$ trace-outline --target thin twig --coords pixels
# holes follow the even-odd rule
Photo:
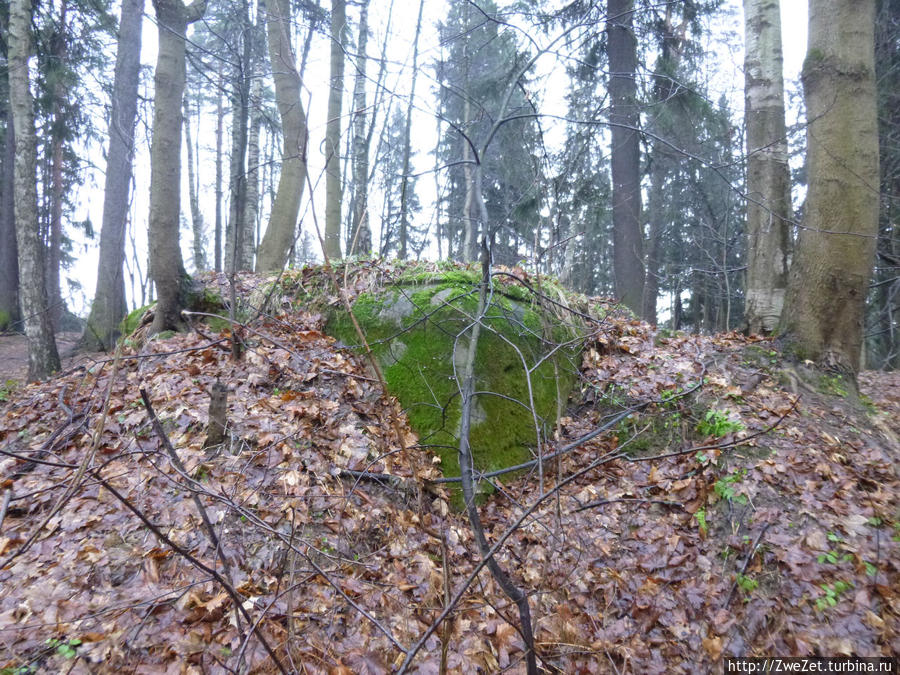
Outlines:
[[[725,608],[729,605],[738,584],[738,580],[744,575],[754,554],[760,543],[762,538],[771,525],[771,523],[767,523],[758,534],[743,563],[741,570],[736,576],[729,593],[722,607]]]

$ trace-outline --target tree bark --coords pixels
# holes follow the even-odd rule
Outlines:
[[[193,242],[192,250],[194,266],[197,271],[202,271],[207,268],[203,232],[203,219],[199,204],[198,189],[196,181],[195,160],[193,142],[190,125],[190,113],[188,100],[186,96],[184,103],[184,129],[187,154],[187,161],[189,196]]]
[[[788,262],[790,251],[790,219],[792,214],[783,89],[780,5],[779,0],[744,0],[746,57],[745,64],[745,116],[748,160],[747,179],[747,274],[745,315],[750,333],[767,333],[776,329],[780,318],[788,276]]]
[[[344,54],[346,26],[346,0],[332,0],[330,66],[330,87],[328,103],[325,149],[326,157],[325,176],[326,182],[325,231],[324,239],[325,245],[324,254],[331,259],[341,259],[340,237],[342,193],[341,195],[340,142],[342,101],[344,83]]]
[[[8,109],[4,111],[5,121],[5,133],[2,166],[0,166],[0,331],[7,331],[20,320],[19,298],[18,249],[16,240],[15,205],[14,194],[15,184],[14,180],[15,146],[13,122],[11,113]]]
[[[248,148],[246,203],[244,222],[245,227],[242,243],[240,270],[253,270],[253,260],[256,247],[256,238],[260,193],[260,147],[259,143],[262,119],[262,88],[261,69],[254,65],[251,74],[252,78],[250,93],[250,102]]]
[[[366,86],[368,21],[368,10],[369,0],[361,0],[360,7],[359,32],[357,43],[356,68],[354,79],[353,112],[353,160],[352,169],[353,183],[352,188],[351,229],[347,249],[349,254],[355,242],[355,247],[351,252],[355,254],[363,254],[370,253],[372,249],[372,237],[369,225],[368,204],[369,144],[366,123]]]
[[[62,0],[58,19],[50,41],[56,71],[50,91],[51,105],[51,112],[49,132],[50,160],[49,185],[49,226],[45,264],[46,281],[50,320],[54,332],[58,331],[65,309],[61,286],[62,242],[63,236],[63,203],[65,196],[65,187],[63,175],[63,156],[66,140],[66,114],[65,105],[67,93],[66,79],[63,75],[66,68],[67,50],[67,24],[68,4],[67,0]]]
[[[37,215],[36,162],[36,144],[32,95],[30,90],[28,61],[31,55],[31,30],[32,5],[30,0],[12,0],[10,7],[8,45],[8,56],[10,103],[16,139],[14,171],[15,216],[20,280],[20,298],[28,345],[28,380],[45,378],[61,368],[48,311],[43,262],[43,246],[40,237]]]
[[[294,240],[298,213],[307,173],[307,150],[308,136],[307,121],[300,97],[302,82],[297,69],[290,34],[290,0],[269,0],[273,6],[266,13],[269,51],[275,85],[276,100],[282,122],[283,145],[281,171],[268,225],[259,247],[256,267],[258,272],[277,272],[282,270],[287,260]]]
[[[420,0],[413,46],[412,77],[409,99],[406,112],[406,123],[404,135],[403,166],[401,180],[400,203],[400,248],[399,255],[400,259],[407,259],[407,245],[409,226],[409,183],[411,144],[411,134],[412,116],[414,104],[416,83],[418,71],[418,47],[424,4],[424,0]],[[440,258],[440,234],[437,238]]]
[[[224,86],[224,79],[222,73],[222,66],[220,61],[217,80],[216,107],[216,148],[215,171],[215,211],[214,234],[214,267],[216,272],[221,272],[223,268],[222,263],[222,238],[223,234],[222,211],[223,189],[223,149],[224,127],[224,110],[222,90]]]
[[[140,68],[141,34],[144,0],[123,0],[120,21],[109,129],[109,143],[107,158],[96,292],[81,340],[81,347],[90,350],[112,350],[119,335],[119,324],[127,311],[123,267],[125,260],[125,241],[134,152],[134,141]]]
[[[189,278],[184,268],[180,247],[179,228],[180,220],[182,101],[186,81],[185,58],[185,41],[187,26],[202,17],[206,9],[206,0],[196,0],[186,7],[181,0],[153,0],[157,16],[159,47],[157,64],[154,81],[155,89],[151,155],[149,234],[151,273],[157,289],[158,301],[151,329],[152,333],[179,328],[182,324],[180,313],[184,302],[184,294]]]
[[[249,115],[249,78],[251,46],[253,31],[249,18],[249,8],[246,0],[242,0],[240,12],[240,37],[239,41],[241,48],[240,60],[234,66],[231,97],[232,115],[229,191],[230,196],[228,225],[226,229],[225,254],[225,268],[229,273],[243,269],[241,259],[245,232],[246,200],[247,185],[246,167]]]
[[[797,356],[845,373],[856,374],[860,365],[864,303],[873,262],[879,214],[879,159],[874,68],[874,0],[811,0],[810,5],[808,50],[802,73],[808,119],[807,136],[807,169],[809,182],[804,221],[790,275],[782,323]]]
[[[610,74],[609,89],[611,104],[609,118],[611,129],[611,150],[613,229],[613,257],[616,294],[620,301],[635,312],[641,313],[644,278],[641,223],[641,203],[639,137],[640,112],[637,103],[636,73],[637,69],[636,39],[633,30],[634,0],[607,0],[607,19],[608,53]]]

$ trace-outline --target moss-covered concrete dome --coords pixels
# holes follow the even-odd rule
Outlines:
[[[439,275],[405,279],[384,290],[359,295],[352,308],[382,368],[391,394],[398,398],[420,438],[420,444],[433,450],[441,458],[444,475],[459,476],[457,452],[460,417],[460,384],[469,331],[478,306],[478,274],[458,269]],[[539,437],[546,438],[564,406],[576,374],[577,348],[559,348],[557,344],[572,339],[574,333],[548,314],[542,315],[536,299],[520,286],[495,287],[483,324],[475,360],[476,393],[470,438],[476,469],[486,471],[507,467],[532,459]],[[335,310],[328,320],[327,331],[349,346],[359,347],[359,338],[346,311]]]

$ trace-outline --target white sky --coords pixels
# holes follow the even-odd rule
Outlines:
[[[417,109],[413,117],[414,148],[413,165],[417,172],[427,172],[433,165],[432,151],[436,137],[436,123],[430,108],[435,103],[431,64],[439,57],[436,23],[446,12],[445,0],[426,0],[419,46],[419,75],[417,83]],[[706,37],[710,52],[721,55],[710,86],[726,93],[737,116],[743,106],[743,16],[741,0],[725,0],[723,11],[713,23],[713,34]],[[102,215],[103,160],[96,147],[91,154],[96,167],[79,193],[80,207],[71,219],[80,220],[89,214],[98,232],[94,241],[75,245],[77,261],[67,275],[82,284],[81,297],[69,297],[74,312],[84,315],[95,284],[99,231]],[[304,102],[309,118],[310,135],[309,168],[313,184],[320,177],[324,161],[321,150],[325,129],[325,114],[329,73],[329,44],[325,38],[315,38],[304,78]],[[408,91],[417,6],[416,0],[396,1],[388,47],[389,71],[384,85],[395,94],[393,105],[406,106],[404,96]],[[787,102],[792,101],[791,92],[799,91],[799,74],[806,48],[807,0],[781,0]],[[149,145],[145,137],[139,139],[135,163],[136,189],[133,200],[132,227],[146,276],[146,225],[149,207]],[[214,110],[201,119],[200,140],[201,207],[210,243],[214,218]],[[544,111],[562,104],[566,82],[563,67],[546,54],[537,64],[537,72],[546,76],[541,94]],[[388,0],[371,0],[368,52],[371,58],[380,55],[386,27]],[[436,187],[434,176],[428,173],[420,178],[416,189],[423,207],[419,222],[426,223],[432,220]],[[151,5],[148,1],[143,33],[142,62],[153,68],[156,56],[156,27]],[[381,212],[381,195],[370,194],[370,215],[376,246]],[[345,70],[344,115],[349,110],[354,68],[349,58]],[[191,233],[182,229],[181,242],[186,265],[191,268]],[[304,229],[313,229],[307,192],[300,210]],[[324,218],[324,190],[321,184],[315,194],[316,212],[322,226]],[[548,132],[547,144],[564,142],[561,130]],[[369,61],[367,76],[374,81],[379,64]],[[352,5],[347,14],[354,27],[358,10]],[[187,187],[182,198],[182,211],[188,215]],[[788,123],[795,121],[799,111],[788,109]],[[355,28],[351,33],[349,51],[355,51]],[[369,87],[367,104],[372,105],[374,87]],[[222,214],[227,218],[227,185]],[[132,258],[131,243],[127,244],[126,258]],[[107,123],[101,119],[95,122],[99,130]],[[373,155],[377,144],[377,130],[371,148]],[[185,185],[187,169],[185,160],[182,171]],[[129,302],[137,301],[129,290]],[[146,95],[152,96],[152,81]],[[229,141],[226,128],[226,153]],[[227,160],[224,172],[227,184]]]

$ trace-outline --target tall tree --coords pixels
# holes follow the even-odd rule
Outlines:
[[[110,349],[117,339],[119,323],[127,311],[123,268],[125,257],[125,239],[134,150],[134,140],[140,68],[141,28],[144,0],[123,0],[121,13],[111,107],[103,208],[96,292],[81,340],[82,347],[90,350]]]
[[[18,249],[16,242],[16,229],[14,209],[14,176],[15,154],[13,121],[9,104],[8,51],[8,16],[0,15],[0,76],[0,119],[2,119],[2,156],[0,156],[0,331],[6,331],[20,319],[19,307]]]
[[[341,256],[340,238],[342,197],[340,164],[341,160],[340,146],[341,116],[344,83],[344,71],[346,20],[346,0],[332,0],[329,95],[328,100],[325,148],[326,158],[325,172],[326,184],[325,229],[324,237],[325,255],[329,258],[338,260]]]
[[[65,196],[65,185],[63,177],[63,156],[68,133],[67,122],[71,112],[67,107],[68,82],[71,72],[68,66],[67,44],[70,38],[68,34],[68,0],[62,0],[50,38],[50,62],[54,64],[48,95],[51,101],[49,143],[49,222],[46,252],[45,268],[47,291],[51,322],[54,331],[58,331],[65,307],[61,289],[61,278],[63,223],[63,204]]]
[[[791,214],[790,176],[785,120],[780,12],[780,0],[744,0],[746,57],[745,62],[745,118],[748,161],[747,172],[747,266],[745,315],[750,333],[769,333],[778,327],[787,285]]]
[[[811,0],[809,10],[809,43],[802,74],[808,120],[807,133],[807,159],[808,191],[804,218],[790,275],[782,322],[798,356],[851,375],[859,371],[864,304],[874,256],[879,210],[879,158],[874,65],[874,22],[875,0]]]
[[[407,104],[403,145],[403,159],[401,179],[399,251],[399,259],[406,259],[410,224],[410,193],[411,189],[410,170],[412,117],[418,71],[418,48],[424,4],[424,0],[420,0],[413,44],[412,76],[411,81],[409,99]]]
[[[199,200],[199,188],[197,180],[197,171],[195,167],[195,154],[194,142],[190,122],[191,114],[189,100],[186,95],[184,102],[184,128],[188,176],[188,185],[189,207],[191,219],[192,241],[192,253],[194,268],[198,271],[204,271],[207,267],[204,241],[203,224],[203,218]],[[197,156],[196,161],[200,161]]]
[[[214,268],[217,273],[223,271],[222,258],[223,218],[222,211],[223,189],[223,155],[224,121],[225,116],[223,98],[224,78],[221,60],[218,65],[216,96],[216,142],[215,165],[215,184],[214,188],[215,196],[214,225]]]
[[[900,199],[896,199],[900,192],[900,42],[896,39],[900,31],[900,0],[877,0],[875,51],[878,98],[880,160],[882,194],[878,245],[874,276],[869,295],[866,353],[868,368],[900,368]]]
[[[270,58],[275,85],[276,101],[282,123],[283,145],[281,171],[268,225],[259,246],[256,268],[259,272],[276,272],[281,270],[287,262],[294,239],[300,203],[307,176],[307,152],[308,134],[307,121],[300,96],[302,82],[297,67],[290,34],[291,17],[289,0],[269,0],[272,6],[267,9],[266,20]]]
[[[494,18],[498,12],[496,4],[487,0],[476,6],[470,3],[451,3],[446,20],[440,25],[440,35],[447,48],[437,66],[440,102],[447,129],[440,148],[441,158],[449,167],[447,192],[448,233],[455,243],[450,255],[470,261],[477,257],[479,237],[489,228],[495,239],[492,252],[495,262],[515,264],[533,243],[535,230],[540,219],[541,191],[536,166],[537,131],[527,88],[527,76],[537,56],[519,50],[512,32],[501,28],[503,22]]]
[[[259,55],[254,55],[251,65],[252,79],[250,90],[250,111],[249,115],[248,140],[246,204],[245,209],[240,268],[244,270],[252,270],[256,244],[256,238],[260,193],[260,142],[259,142],[263,116],[262,75]],[[258,24],[266,19],[259,15],[256,20]],[[260,34],[260,40],[265,38]]]
[[[694,125],[686,118],[684,98],[694,87],[682,87],[680,77],[688,26],[692,14],[695,10],[692,3],[666,4],[663,18],[655,23],[657,28],[653,32],[658,53],[652,79],[647,125],[651,142],[647,158],[648,171],[650,175],[647,208],[648,235],[646,245],[645,275],[642,318],[652,325],[657,325],[657,310],[663,253],[663,238],[668,210],[664,187],[667,180],[678,167],[681,159],[672,147],[675,133],[679,135],[678,145],[694,131]]]
[[[151,275],[157,287],[158,301],[151,330],[155,333],[182,325],[180,313],[188,280],[181,255],[179,234],[180,212],[182,118],[182,101],[186,79],[185,58],[185,42],[187,26],[202,17],[206,10],[207,0],[196,0],[186,7],[181,0],[153,0],[157,16],[159,48],[154,82],[155,88],[151,156],[149,235]]]
[[[232,37],[230,47],[233,63],[230,95],[232,112],[231,119],[231,140],[229,190],[229,215],[225,240],[225,270],[230,272],[245,269],[242,259],[243,241],[246,231],[245,223],[247,182],[246,163],[248,144],[251,57],[254,29],[249,17],[249,2],[242,0],[228,5],[231,15],[228,25]]]
[[[34,124],[33,100],[31,92],[28,61],[31,55],[31,29],[32,9],[31,0],[12,0],[10,7],[8,46],[9,94],[15,136],[15,213],[19,271],[21,280],[20,299],[28,345],[28,379],[41,379],[58,370],[60,363],[49,315],[44,272],[43,248],[38,227],[38,213],[36,181],[36,142]]]
[[[639,137],[640,111],[637,101],[637,43],[634,31],[634,0],[607,0],[607,35],[609,70],[611,149],[614,272],[617,298],[635,312],[641,312],[644,280],[643,253],[643,237],[640,224],[641,202]]]
[[[352,128],[352,169],[351,226],[348,238],[347,251],[352,252],[356,254],[364,254],[372,251],[372,238],[368,215],[369,145],[369,137],[366,124],[367,114],[366,104],[368,17],[369,0],[360,0],[360,11],[354,81]]]

